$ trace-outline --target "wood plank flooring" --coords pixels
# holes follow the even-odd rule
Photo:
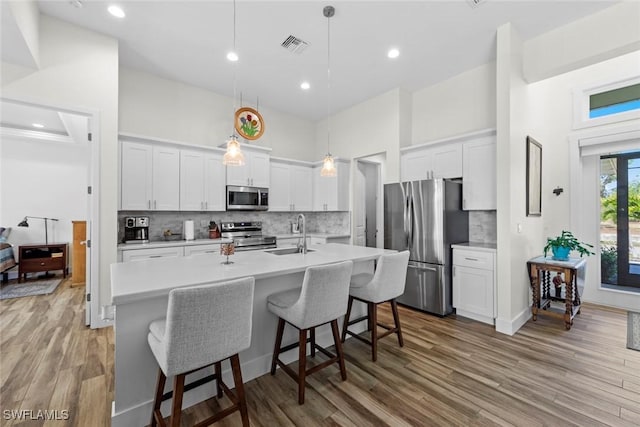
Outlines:
[[[279,369],[275,376],[265,375],[246,384],[251,423],[255,426],[546,426],[640,426],[640,352],[626,349],[626,312],[585,303],[570,332],[565,330],[561,320],[540,315],[537,322],[530,321],[513,337],[496,333],[491,326],[452,316],[443,319],[399,307],[406,347],[399,348],[394,336],[385,337],[379,344],[377,364],[370,361],[369,347],[356,340],[348,340],[344,346],[347,363],[348,380],[342,383],[337,367],[324,369],[308,378],[305,406],[297,405],[296,383]],[[113,334],[111,328],[91,330],[84,326],[84,288],[70,288],[70,280],[65,280],[52,295],[0,301],[0,409],[5,410],[69,410],[69,419],[65,421],[30,421],[8,420],[0,413],[0,426],[109,426],[113,386]],[[230,402],[211,399],[183,411],[183,425],[190,426]],[[237,413],[217,424],[221,426],[240,426],[240,417]],[[385,309],[379,315],[381,321],[391,323],[391,312]]]

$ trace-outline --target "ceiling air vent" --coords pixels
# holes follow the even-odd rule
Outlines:
[[[290,34],[281,44],[281,46],[290,51],[299,54],[303,52],[308,45],[308,43]]]

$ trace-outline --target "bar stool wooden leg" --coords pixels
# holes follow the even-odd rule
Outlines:
[[[347,379],[346,369],[345,364],[344,357],[341,340],[340,339],[337,320],[332,320],[331,324],[335,345],[336,353],[338,357],[338,361],[341,373],[341,377],[343,381]]]
[[[185,374],[179,374],[174,377],[174,383],[172,405],[172,412],[170,424],[171,427],[179,427],[181,418],[181,411],[183,396],[184,386]]]
[[[299,398],[298,400],[299,404],[304,404],[305,396],[305,387],[306,365],[306,351],[307,329],[300,329],[299,334],[299,356],[298,379],[298,392]]]
[[[315,340],[315,327],[310,329],[310,341],[311,353],[311,357],[315,357],[316,353]]]
[[[372,356],[372,361],[376,362],[377,358],[377,339],[378,341],[377,332],[377,304],[369,302],[371,303],[368,303],[370,315],[369,318],[372,327],[371,330]]]
[[[243,427],[249,427],[249,419],[246,398],[244,390],[242,377],[240,363],[238,354],[234,354],[230,359],[234,381],[235,387],[236,396],[238,400],[237,404],[238,404],[241,416],[242,422]]]
[[[278,319],[278,324],[276,337],[272,359],[271,368],[271,372],[270,370],[271,375],[275,375],[277,365],[277,361],[279,354],[281,346],[284,328],[285,326],[285,321],[281,318]]]
[[[347,311],[345,317],[344,316],[343,328],[342,332],[341,341],[344,343],[346,339],[348,324],[352,307],[353,301],[353,297],[349,295]]]
[[[222,399],[223,393],[223,392],[221,384],[222,380],[221,371],[221,362],[216,362],[214,365],[216,380],[217,397]]]
[[[401,328],[400,321],[398,313],[397,304],[395,298],[390,301],[394,320],[398,342],[400,347],[403,347],[403,340]]]
[[[158,374],[156,390],[151,418],[150,427],[157,427],[156,413],[160,413],[160,407],[162,402],[162,398],[166,381],[166,377],[160,367],[158,370]]]

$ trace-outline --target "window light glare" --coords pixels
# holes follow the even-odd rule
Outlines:
[[[398,49],[394,48],[392,49],[390,49],[387,54],[388,58],[393,59],[397,58],[398,57],[400,53]]]
[[[119,18],[123,18],[126,16],[123,10],[123,9],[116,5],[112,5],[108,7],[108,12],[115,17]]]
[[[228,60],[234,62],[238,61],[239,58],[236,52],[232,51],[230,51],[226,56]]]
[[[306,90],[310,89],[310,83],[306,81],[305,81],[301,83],[300,86],[301,89]]]
[[[32,125],[33,127],[38,128],[40,129],[46,127],[42,124],[38,123],[33,123]]]

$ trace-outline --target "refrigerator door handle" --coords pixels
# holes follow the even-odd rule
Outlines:
[[[409,220],[409,211],[411,192],[407,191],[404,195],[403,193],[404,198],[403,221],[403,229],[405,236],[406,244],[406,248],[410,250],[410,234],[411,224]],[[404,186],[400,186],[403,190],[404,193]],[[411,185],[410,181],[407,186]]]

